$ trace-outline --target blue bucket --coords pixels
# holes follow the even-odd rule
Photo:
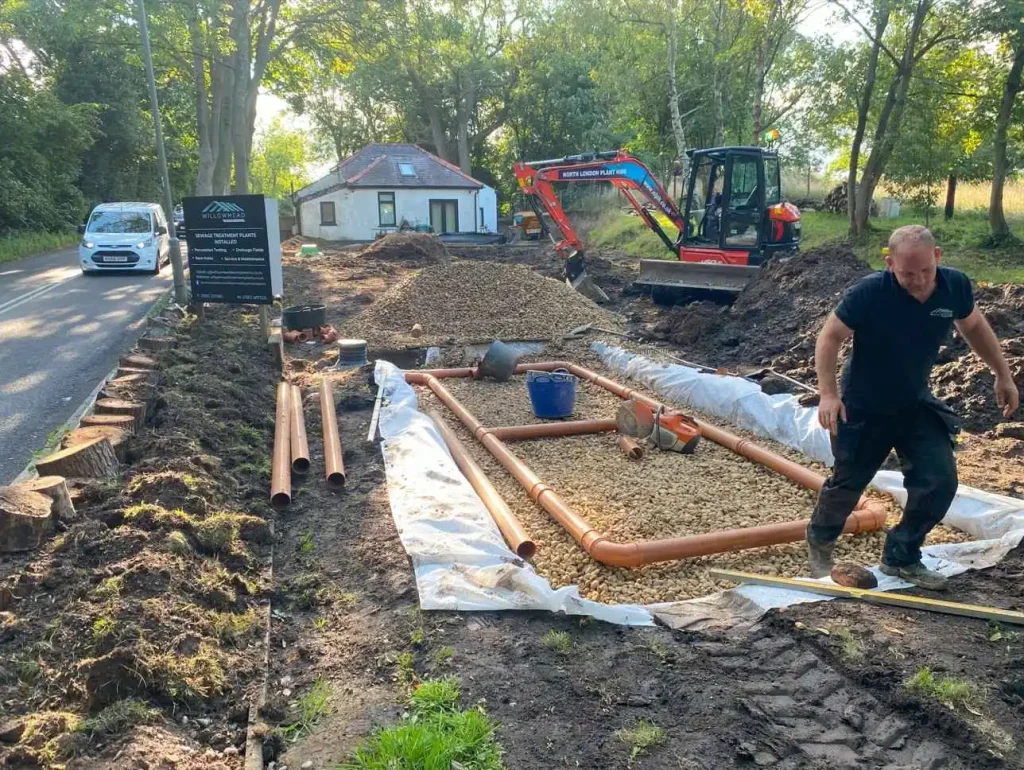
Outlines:
[[[553,372],[548,372],[529,370],[526,374],[526,383],[533,410],[537,417],[543,419],[558,419],[570,416],[574,412],[577,378],[566,370],[561,369]]]

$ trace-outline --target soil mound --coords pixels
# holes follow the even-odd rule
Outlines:
[[[814,336],[826,316],[834,307],[845,288],[872,269],[849,248],[840,244],[830,244],[804,253],[788,261],[773,261],[741,292],[732,305],[725,307],[706,302],[693,303],[668,313],[655,329],[657,333],[682,347],[693,358],[703,357],[708,363],[719,365],[725,364],[770,365],[777,356],[788,355],[785,361],[775,362],[783,370],[802,365],[813,352]]]
[[[390,289],[356,319],[361,334],[372,343],[391,344],[409,335],[414,324],[422,327],[422,336],[415,338],[418,345],[457,342],[485,342],[497,338],[508,340],[547,339],[560,336],[577,326],[592,322],[607,326],[619,326],[617,318],[576,292],[562,282],[542,276],[525,266],[481,262],[458,261],[430,267],[408,277]]]
[[[446,263],[450,260],[450,256],[441,240],[435,234],[421,233],[399,233],[390,234],[370,244],[360,252],[360,256],[380,260],[424,264]]]

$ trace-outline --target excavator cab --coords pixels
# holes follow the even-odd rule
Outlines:
[[[689,152],[689,175],[682,209],[684,229],[677,243],[679,263],[668,263],[664,260],[641,260],[641,274],[637,283],[658,289],[673,288],[714,290],[734,293],[740,291],[766,261],[777,254],[797,253],[800,234],[800,215],[796,208],[782,199],[780,163],[776,152],[757,147],[722,147]]]

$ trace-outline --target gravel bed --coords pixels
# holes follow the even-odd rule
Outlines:
[[[594,526],[620,541],[670,537],[805,518],[811,515],[815,494],[705,439],[692,456],[652,451],[640,462],[629,461],[619,452],[611,435],[514,442],[514,452]],[[717,567],[797,577],[807,571],[804,543],[785,544],[632,569],[606,567],[594,561],[544,512],[427,389],[418,388],[421,409],[436,409],[458,434],[538,544],[533,566],[556,587],[576,584],[585,597],[612,603],[675,601],[705,595],[725,586],[708,578],[707,568]],[[492,426],[535,423],[523,378],[507,383],[449,380],[444,383],[479,419]],[[574,419],[612,418],[620,399],[595,386],[580,382]],[[884,533],[841,537],[837,558],[865,564],[877,564],[882,548]],[[951,542],[969,539],[963,533],[939,526],[927,542]],[[771,441],[757,439],[760,444],[814,467],[798,454]],[[596,364],[578,352],[570,358],[600,371]],[[893,524],[898,518],[898,509],[890,500]]]
[[[564,282],[542,276],[525,266],[454,260],[451,264],[435,265],[404,277],[353,320],[346,333],[364,337],[373,345],[407,346],[487,342],[496,338],[512,340],[557,338],[576,327],[588,323],[619,329],[620,319],[569,288]],[[412,337],[413,324],[420,324],[421,336]]]

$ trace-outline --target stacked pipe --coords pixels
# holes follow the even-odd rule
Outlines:
[[[337,420],[332,381],[327,377],[322,377],[320,388],[320,397],[325,463],[326,482],[331,489],[340,489],[344,487],[346,478]]]
[[[276,417],[274,443],[272,461],[271,492],[271,503],[274,508],[279,510],[288,506],[291,501],[291,452],[290,448],[291,418],[290,412],[292,392],[291,387],[287,382],[283,381],[278,384],[276,406]]]

